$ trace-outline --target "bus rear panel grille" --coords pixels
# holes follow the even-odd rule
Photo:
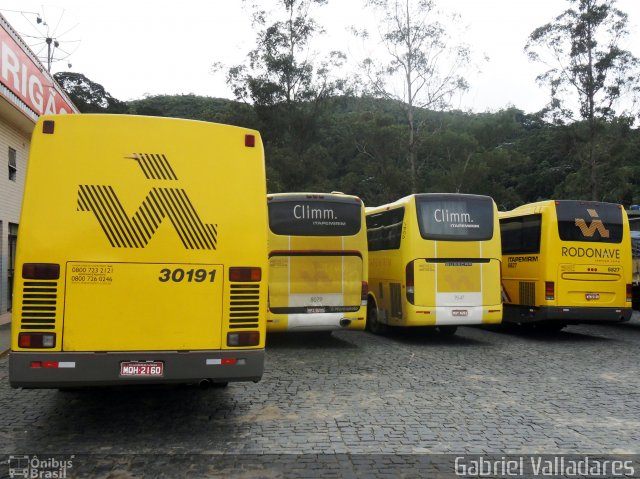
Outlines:
[[[260,284],[232,283],[230,287],[229,318],[229,329],[243,329],[258,328],[259,324],[260,298]]]
[[[48,330],[55,329],[55,324],[57,308],[58,281],[26,281],[23,286],[22,303],[21,307],[20,320],[21,329],[36,330]]]
[[[519,300],[520,305],[535,306],[535,282],[519,282]]]
[[[402,300],[401,283],[390,283],[391,311],[391,317],[398,318],[402,318]]]

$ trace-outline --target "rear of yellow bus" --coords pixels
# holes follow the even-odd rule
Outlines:
[[[502,319],[502,306],[500,288],[501,245],[497,209],[492,199],[487,196],[459,194],[419,194],[414,197],[414,211],[408,210],[402,242],[403,262],[406,266],[405,281],[407,305],[405,326],[438,325],[441,332],[454,332],[457,325],[488,324],[500,323]]]
[[[167,383],[258,381],[263,374],[266,303],[266,190],[263,151],[259,133],[241,128],[187,120],[105,115],[63,115],[42,117],[36,125],[31,146],[18,241],[12,340],[9,377],[12,387],[40,388]]]
[[[575,201],[556,201],[551,203],[551,207],[544,211],[542,238],[542,266],[544,273],[544,288],[540,287],[537,293],[540,307],[534,316],[534,320],[558,320],[568,324],[589,321],[622,321],[630,319],[632,311],[631,244],[627,215],[621,205],[597,202]]]
[[[354,196],[336,194],[286,193],[268,195],[269,227],[269,309],[267,327],[268,332],[291,331],[329,331],[341,329],[360,330],[365,328],[367,281],[367,243],[362,200]]]

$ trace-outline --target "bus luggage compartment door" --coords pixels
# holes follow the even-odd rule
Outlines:
[[[431,307],[458,307],[479,308],[480,318],[483,305],[497,305],[501,304],[499,277],[500,279],[500,262],[495,259],[419,259],[414,261],[414,276],[415,302],[416,306]]]
[[[357,310],[361,307],[363,261],[359,255],[328,254],[327,255],[301,254],[291,254],[273,255],[270,259],[269,302],[272,312],[288,314],[299,313],[327,313],[343,311],[347,308]]]
[[[63,338],[63,351],[192,350],[217,349],[221,347],[223,285],[224,272],[222,265],[202,264],[121,263],[113,262],[68,262],[66,269],[65,306]]]
[[[601,307],[624,307],[626,298],[626,285],[623,280],[623,268],[619,266],[567,264],[561,264],[559,273],[560,277],[557,294],[557,304],[564,306]]]

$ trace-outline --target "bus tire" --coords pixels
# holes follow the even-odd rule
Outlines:
[[[454,325],[444,325],[442,326],[438,326],[437,328],[440,335],[445,336],[452,336],[456,333],[458,326]]]
[[[372,302],[367,304],[367,316],[366,329],[374,334],[379,335],[384,334],[388,332],[388,326],[378,321],[377,314],[377,309],[375,303]]]

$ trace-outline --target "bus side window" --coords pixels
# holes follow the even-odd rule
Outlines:
[[[400,247],[402,224],[404,216],[404,207],[367,216],[366,220],[367,224],[367,234],[369,245],[369,251],[375,251],[397,249]]]
[[[502,247],[503,254],[538,254],[540,250],[541,224],[541,214],[537,214],[511,218],[507,218],[500,220]]]

